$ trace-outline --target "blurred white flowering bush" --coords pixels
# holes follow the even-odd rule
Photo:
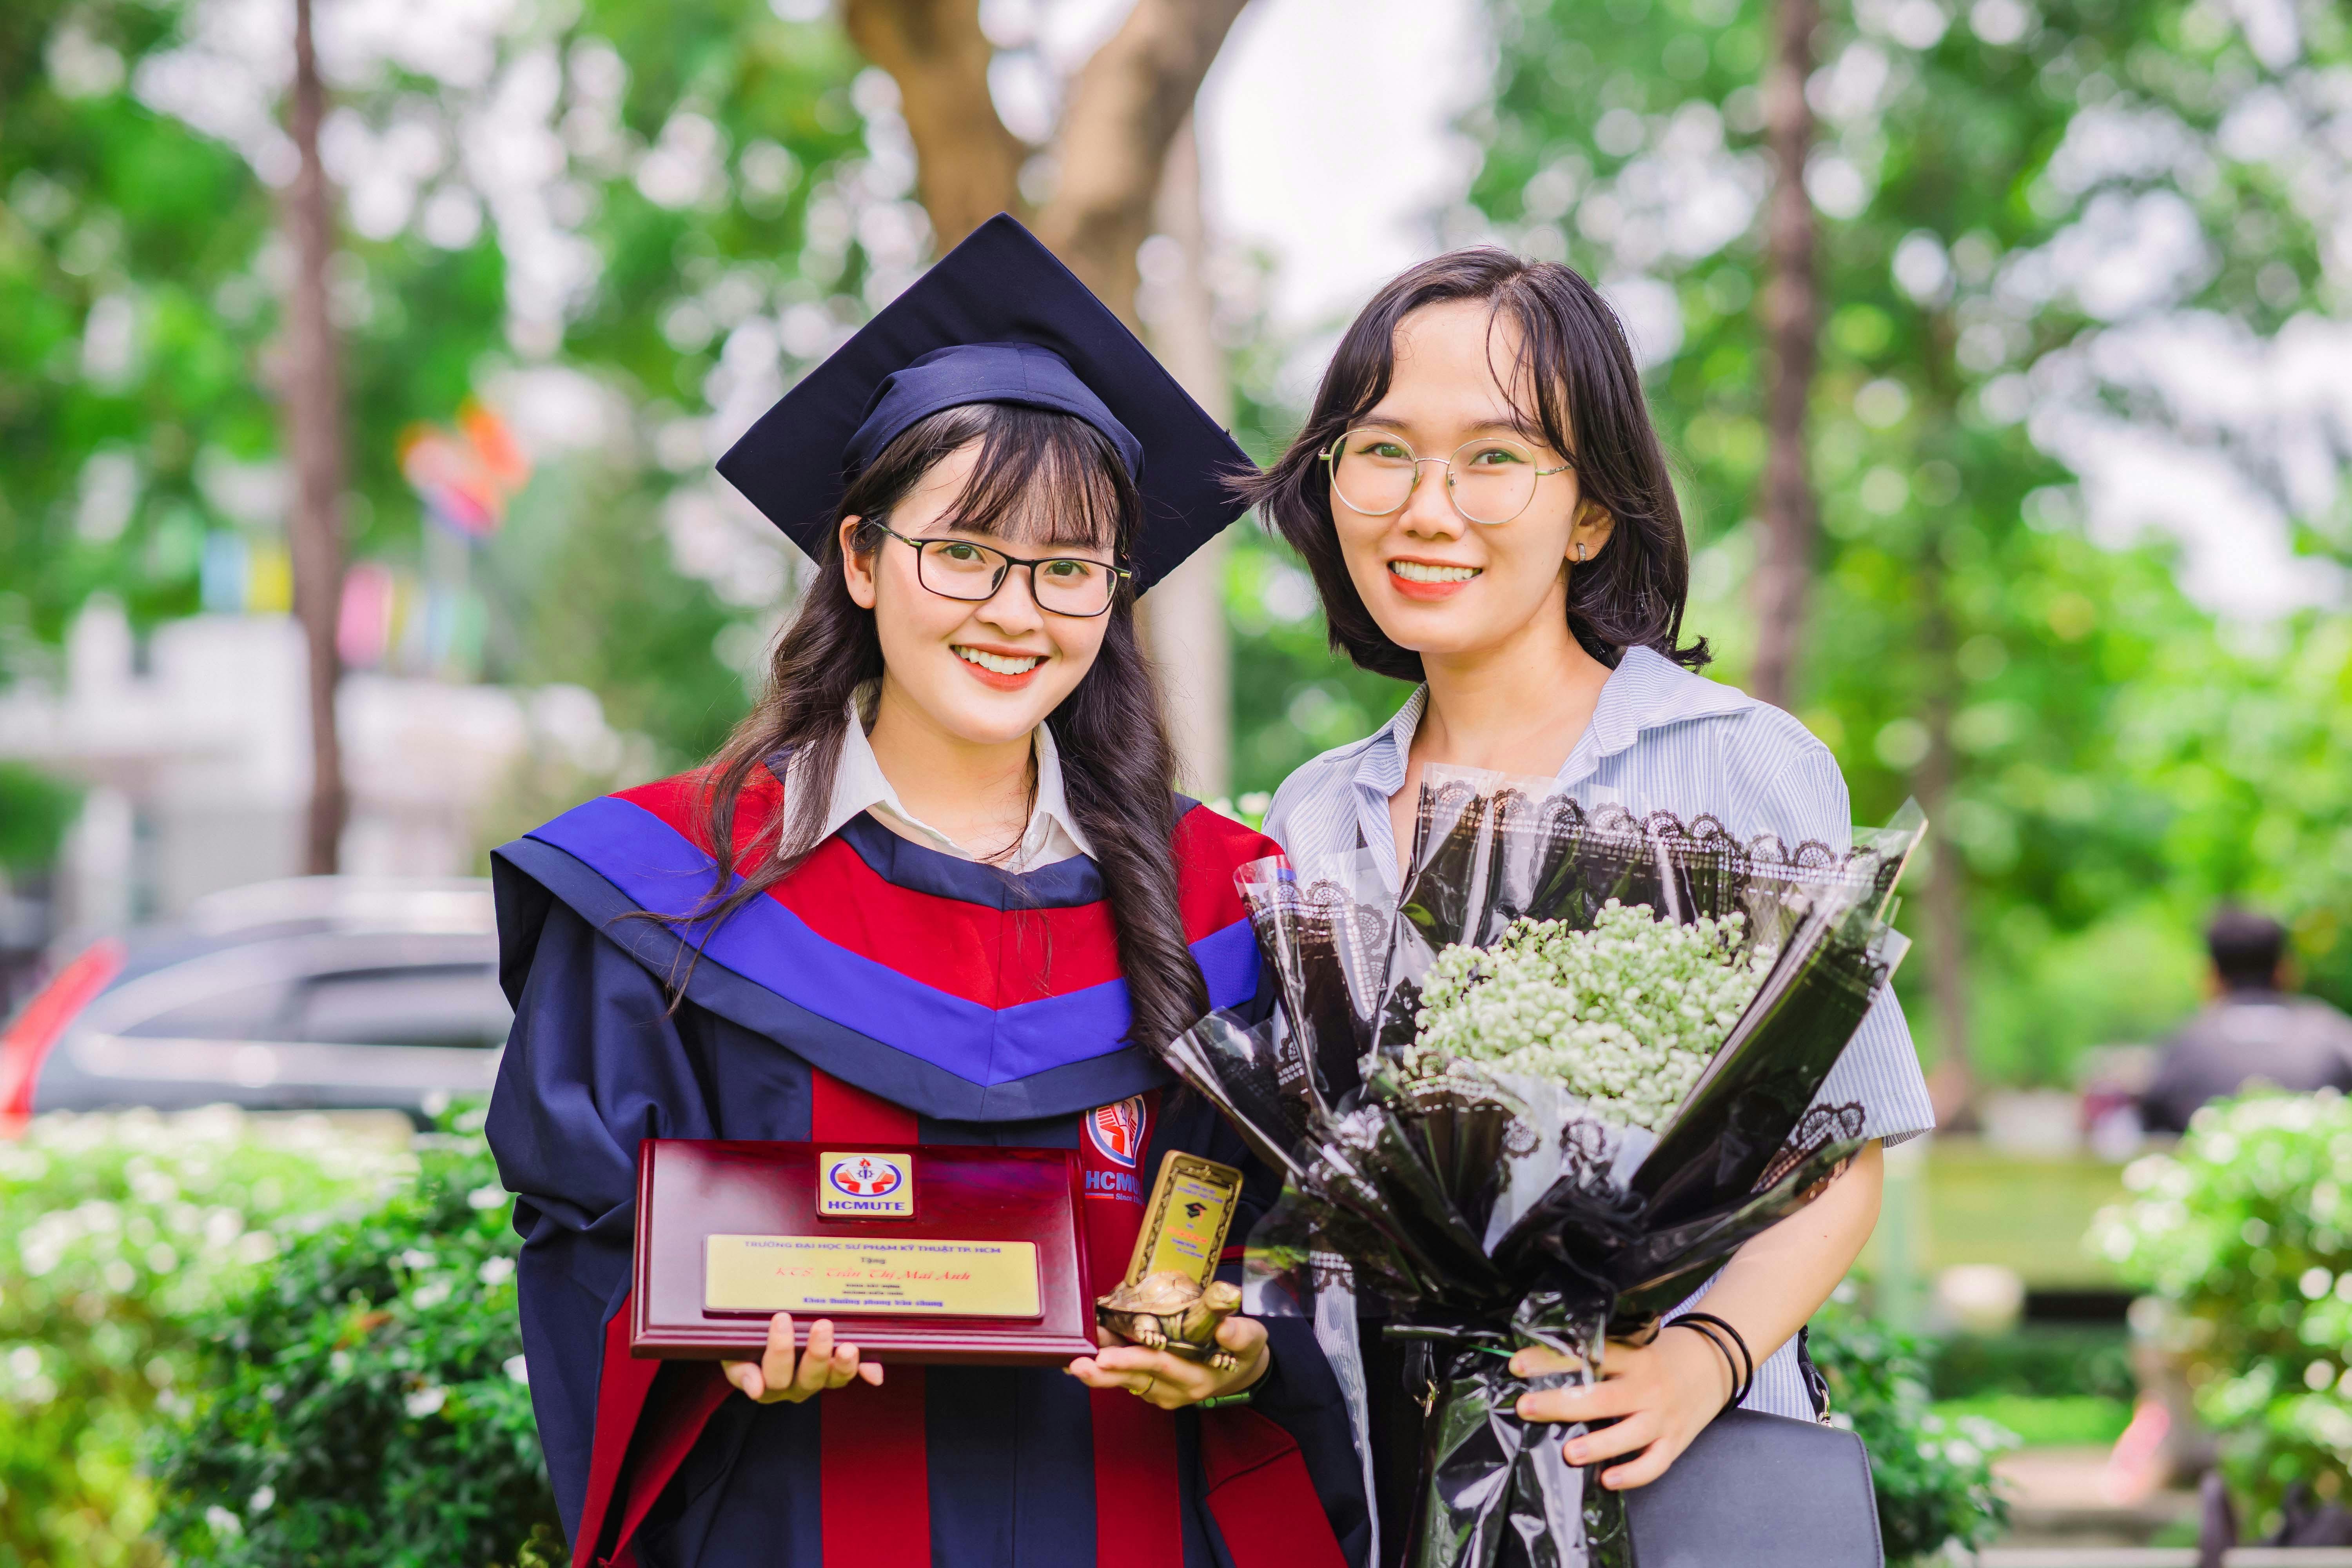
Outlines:
[[[1491,949],[1453,945],[1442,952],[1424,984],[1415,1045],[1432,1063],[1462,1057],[1503,1071],[1556,1080],[1606,1116],[1654,1131],[1680,1102],[1756,993],[1771,961],[1769,950],[1747,948],[1742,916],[1685,923],[1656,919],[1648,905],[1624,906],[1611,899],[1587,931],[1551,921],[1517,920]]]
[[[0,1562],[97,1568],[164,1561],[145,1533],[156,1511],[155,1494],[138,1468],[142,1443],[157,1415],[180,1412],[194,1363],[192,1321],[247,1285],[294,1236],[336,1209],[379,1194],[410,1163],[387,1146],[348,1139],[317,1118],[260,1122],[220,1108],[166,1117],[149,1112],[38,1118],[0,1149]]]
[[[267,1271],[201,1315],[207,1349],[196,1365],[192,1410],[167,1433],[155,1462],[163,1507],[155,1530],[181,1562],[232,1568],[470,1568],[560,1562],[563,1549],[531,1411],[518,1319],[511,1206],[481,1134],[482,1109],[469,1106],[444,1118],[441,1132],[418,1139],[413,1172],[377,1201],[289,1240]]]
[[[2221,1434],[2224,1473],[2267,1533],[2289,1493],[2299,1488],[2316,1501],[2346,1504],[2352,1465],[2352,1101],[2327,1091],[2317,1095],[2261,1094],[2206,1107],[2174,1153],[2143,1157],[2125,1173],[2130,1200],[2100,1214],[2091,1242],[2129,1281],[2170,1303],[2174,1347],[2185,1361],[2200,1417]]]

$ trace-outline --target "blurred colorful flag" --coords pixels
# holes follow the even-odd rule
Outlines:
[[[253,541],[233,530],[217,530],[206,535],[201,564],[201,599],[205,611],[217,614],[285,614],[291,608],[291,561],[283,544],[274,541]]]
[[[337,648],[345,665],[372,668],[383,662],[392,642],[397,585],[393,570],[382,563],[362,561],[348,568],[343,581],[337,635]]]
[[[344,578],[338,626],[338,649],[344,663],[352,668],[459,680],[473,679],[479,670],[487,626],[487,609],[478,594],[466,586],[427,583],[408,568],[373,559],[352,563]]]
[[[402,435],[398,452],[402,472],[434,520],[454,531],[473,538],[488,537],[503,523],[509,500],[530,478],[530,463],[505,421],[493,410],[469,398],[461,407],[455,430],[419,423]]]

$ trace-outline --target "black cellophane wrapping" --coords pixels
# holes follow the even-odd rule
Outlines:
[[[1629,1561],[1622,1500],[1560,1460],[1560,1430],[1519,1422],[1513,1407],[1530,1384],[1507,1371],[1512,1350],[1535,1343],[1577,1354],[1585,1370],[1548,1381],[1595,1377],[1609,1338],[1640,1340],[1744,1243],[1810,1201],[1864,1144],[1861,1108],[1819,1104],[1819,1091],[1905,946],[1890,927],[1895,883],[1926,825],[1914,805],[1849,849],[1735,839],[1717,820],[1599,809],[1496,775],[1432,768],[1418,802],[1412,873],[1393,907],[1366,895],[1361,866],[1292,867],[1276,858],[1245,869],[1239,882],[1261,950],[1280,982],[1280,1016],[1253,1027],[1214,1014],[1165,1047],[1169,1063],[1288,1179],[1284,1197],[1249,1237],[1252,1277],[1286,1287],[1254,1297],[1276,1310],[1332,1272],[1387,1300],[1392,1336],[1425,1342],[1433,1398],[1413,1535],[1403,1560],[1417,1568],[1608,1568]],[[1611,899],[1680,921],[1741,913],[1748,942],[1774,954],[1760,989],[1689,1095],[1655,1136],[1617,1127],[1551,1086],[1457,1062],[1439,1071],[1410,1058],[1423,976],[1447,944],[1491,945],[1521,916],[1588,928]]]

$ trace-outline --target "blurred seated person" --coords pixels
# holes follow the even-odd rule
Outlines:
[[[2140,1101],[2143,1121],[2148,1131],[2183,1132],[2196,1109],[2258,1081],[2304,1093],[2327,1087],[2352,1092],[2352,1019],[2324,1002],[2286,993],[2286,931],[2275,920],[2250,911],[2224,907],[2207,929],[2215,999],[2168,1041],[2152,1082]]]

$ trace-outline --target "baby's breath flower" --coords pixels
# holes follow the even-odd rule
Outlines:
[[[1454,945],[1441,952],[1425,983],[1416,1040],[1418,1071],[1441,1070],[1447,1058],[1470,1058],[1501,1071],[1555,1079],[1602,1113],[1654,1131],[1679,1103],[1759,988],[1773,954],[1747,945],[1744,917],[1737,913],[1685,924],[1656,919],[1648,905],[1623,906],[1612,899],[1598,913],[1592,930],[1577,931],[1559,922],[1520,919],[1488,950]]]

